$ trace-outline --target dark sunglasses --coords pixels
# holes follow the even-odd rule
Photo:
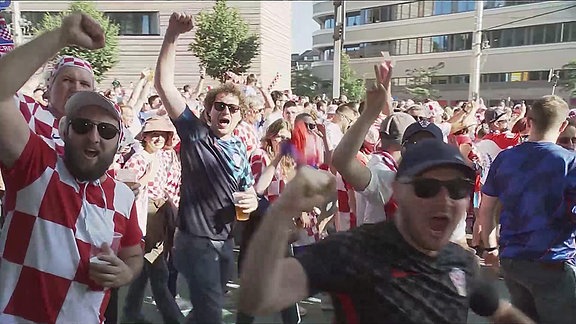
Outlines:
[[[307,128],[311,131],[315,130],[317,126],[316,124],[312,123],[306,123]]]
[[[215,110],[220,112],[224,110],[226,108],[228,108],[231,114],[233,114],[240,110],[240,106],[235,105],[233,104],[229,104],[222,102],[214,102],[213,106]]]
[[[449,197],[454,200],[458,200],[469,197],[474,187],[474,182],[469,179],[462,179],[462,178],[444,181],[428,178],[415,178],[415,179],[401,183],[412,184],[414,192],[417,197],[426,199],[435,197],[440,191],[442,187],[446,188],[449,194]]]
[[[576,137],[571,137],[573,138],[567,137],[559,137],[557,141],[560,144],[576,144]]]
[[[99,135],[102,139],[108,140],[112,139],[120,133],[119,129],[114,125],[109,123],[103,122],[99,123],[95,123],[90,120],[81,118],[77,118],[70,120],[69,125],[71,126],[75,133],[82,135],[86,134],[96,127]]]

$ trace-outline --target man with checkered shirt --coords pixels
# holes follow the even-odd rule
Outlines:
[[[31,71],[38,68],[63,47],[73,45],[94,49],[104,47],[104,34],[100,26],[92,19],[82,14],[73,14],[64,19],[61,27],[45,33],[1,58],[0,67],[3,72],[0,78],[0,163],[3,168],[6,185],[6,219],[0,238],[0,323],[38,322],[43,323],[102,323],[111,288],[126,285],[140,272],[142,265],[141,233],[134,208],[134,195],[127,186],[109,177],[106,172],[112,162],[122,136],[123,127],[119,108],[105,98],[92,91],[79,91],[68,97],[62,96],[62,112],[58,128],[64,144],[63,155],[58,154],[45,138],[35,134],[30,128],[22,114],[14,113],[18,104],[13,97],[21,84],[13,81],[21,72],[21,62],[26,62]],[[114,248],[114,237],[119,238],[119,249]],[[78,84],[78,80],[63,81]]]

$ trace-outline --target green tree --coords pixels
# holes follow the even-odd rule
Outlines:
[[[96,81],[99,82],[103,79],[104,74],[112,68],[118,61],[119,52],[118,43],[119,26],[111,22],[101,11],[97,10],[95,6],[92,2],[80,1],[76,1],[71,4],[69,9],[56,15],[45,15],[38,28],[35,29],[34,34],[37,35],[46,31],[54,29],[59,27],[63,18],[73,12],[81,12],[93,18],[102,26],[105,34],[106,44],[104,48],[94,51],[88,50],[74,46],[66,47],[59,52],[59,55],[70,55],[82,58],[89,62],[93,68]]]
[[[189,48],[200,61],[206,69],[206,73],[213,78],[221,81],[225,81],[225,72],[230,71],[239,75],[250,68],[252,59],[257,55],[260,47],[259,39],[258,35],[249,32],[248,25],[241,17],[237,9],[228,7],[225,0],[217,0],[212,12],[202,12],[197,16],[196,21],[197,28],[195,35],[194,42],[190,44]]]
[[[432,78],[437,75],[438,71],[444,67],[444,62],[440,62],[440,63],[434,66],[430,67],[422,67],[410,69],[406,69],[406,73],[409,77],[409,81],[407,86],[405,87],[406,91],[412,95],[414,99],[421,101],[427,99],[437,99],[440,97],[438,91],[432,87]]]
[[[321,79],[313,75],[310,69],[306,68],[301,70],[293,70],[291,73],[291,79],[292,89],[293,93],[301,96],[305,96],[312,97],[316,95],[321,94],[323,84]]]
[[[564,87],[568,90],[571,96],[576,97],[576,60],[574,60],[562,66],[565,71],[566,69],[566,79],[564,83]]]
[[[340,92],[348,97],[349,100],[354,101],[361,101],[366,91],[364,81],[357,78],[355,73],[350,66],[350,58],[346,53],[342,53],[341,60]]]

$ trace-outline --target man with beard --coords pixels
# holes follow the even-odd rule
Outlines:
[[[270,209],[252,240],[243,266],[240,286],[239,309],[249,314],[263,314],[277,311],[320,291],[329,292],[335,304],[335,323],[466,323],[470,296],[478,270],[474,256],[458,245],[449,242],[450,236],[468,205],[469,195],[473,189],[474,170],[468,166],[456,148],[441,141],[429,139],[408,147],[398,168],[394,186],[399,212],[393,221],[365,225],[349,231],[337,233],[310,247],[301,255],[295,258],[285,258],[283,247],[287,242],[291,219],[302,212],[325,203],[336,189],[334,177],[307,167],[302,167]],[[504,313],[514,310],[508,304]]]
[[[111,287],[120,287],[130,282],[139,272],[142,266],[141,232],[138,226],[134,203],[134,195],[127,186],[110,178],[106,172],[112,162],[122,135],[122,125],[119,109],[95,92],[85,91],[74,94],[62,108],[65,115],[59,122],[59,131],[64,143],[64,156],[59,155],[43,138],[31,131],[23,115],[13,112],[18,108],[13,95],[18,90],[12,79],[0,78],[0,163],[3,169],[6,186],[5,206],[6,218],[0,241],[0,279],[2,286],[0,297],[0,323],[42,322],[93,323],[103,321],[103,312],[108,302]],[[15,76],[12,63],[22,60],[32,66],[39,66],[63,47],[74,45],[94,50],[104,46],[104,35],[100,26],[87,16],[75,14],[65,18],[61,28],[42,34],[37,40],[24,45],[0,59],[2,75]],[[67,84],[80,83],[68,78]]]

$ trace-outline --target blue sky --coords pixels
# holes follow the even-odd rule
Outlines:
[[[312,33],[319,28],[317,23],[312,20],[312,11],[313,1],[292,1],[292,53],[301,53],[308,49],[311,49],[312,45]]]

